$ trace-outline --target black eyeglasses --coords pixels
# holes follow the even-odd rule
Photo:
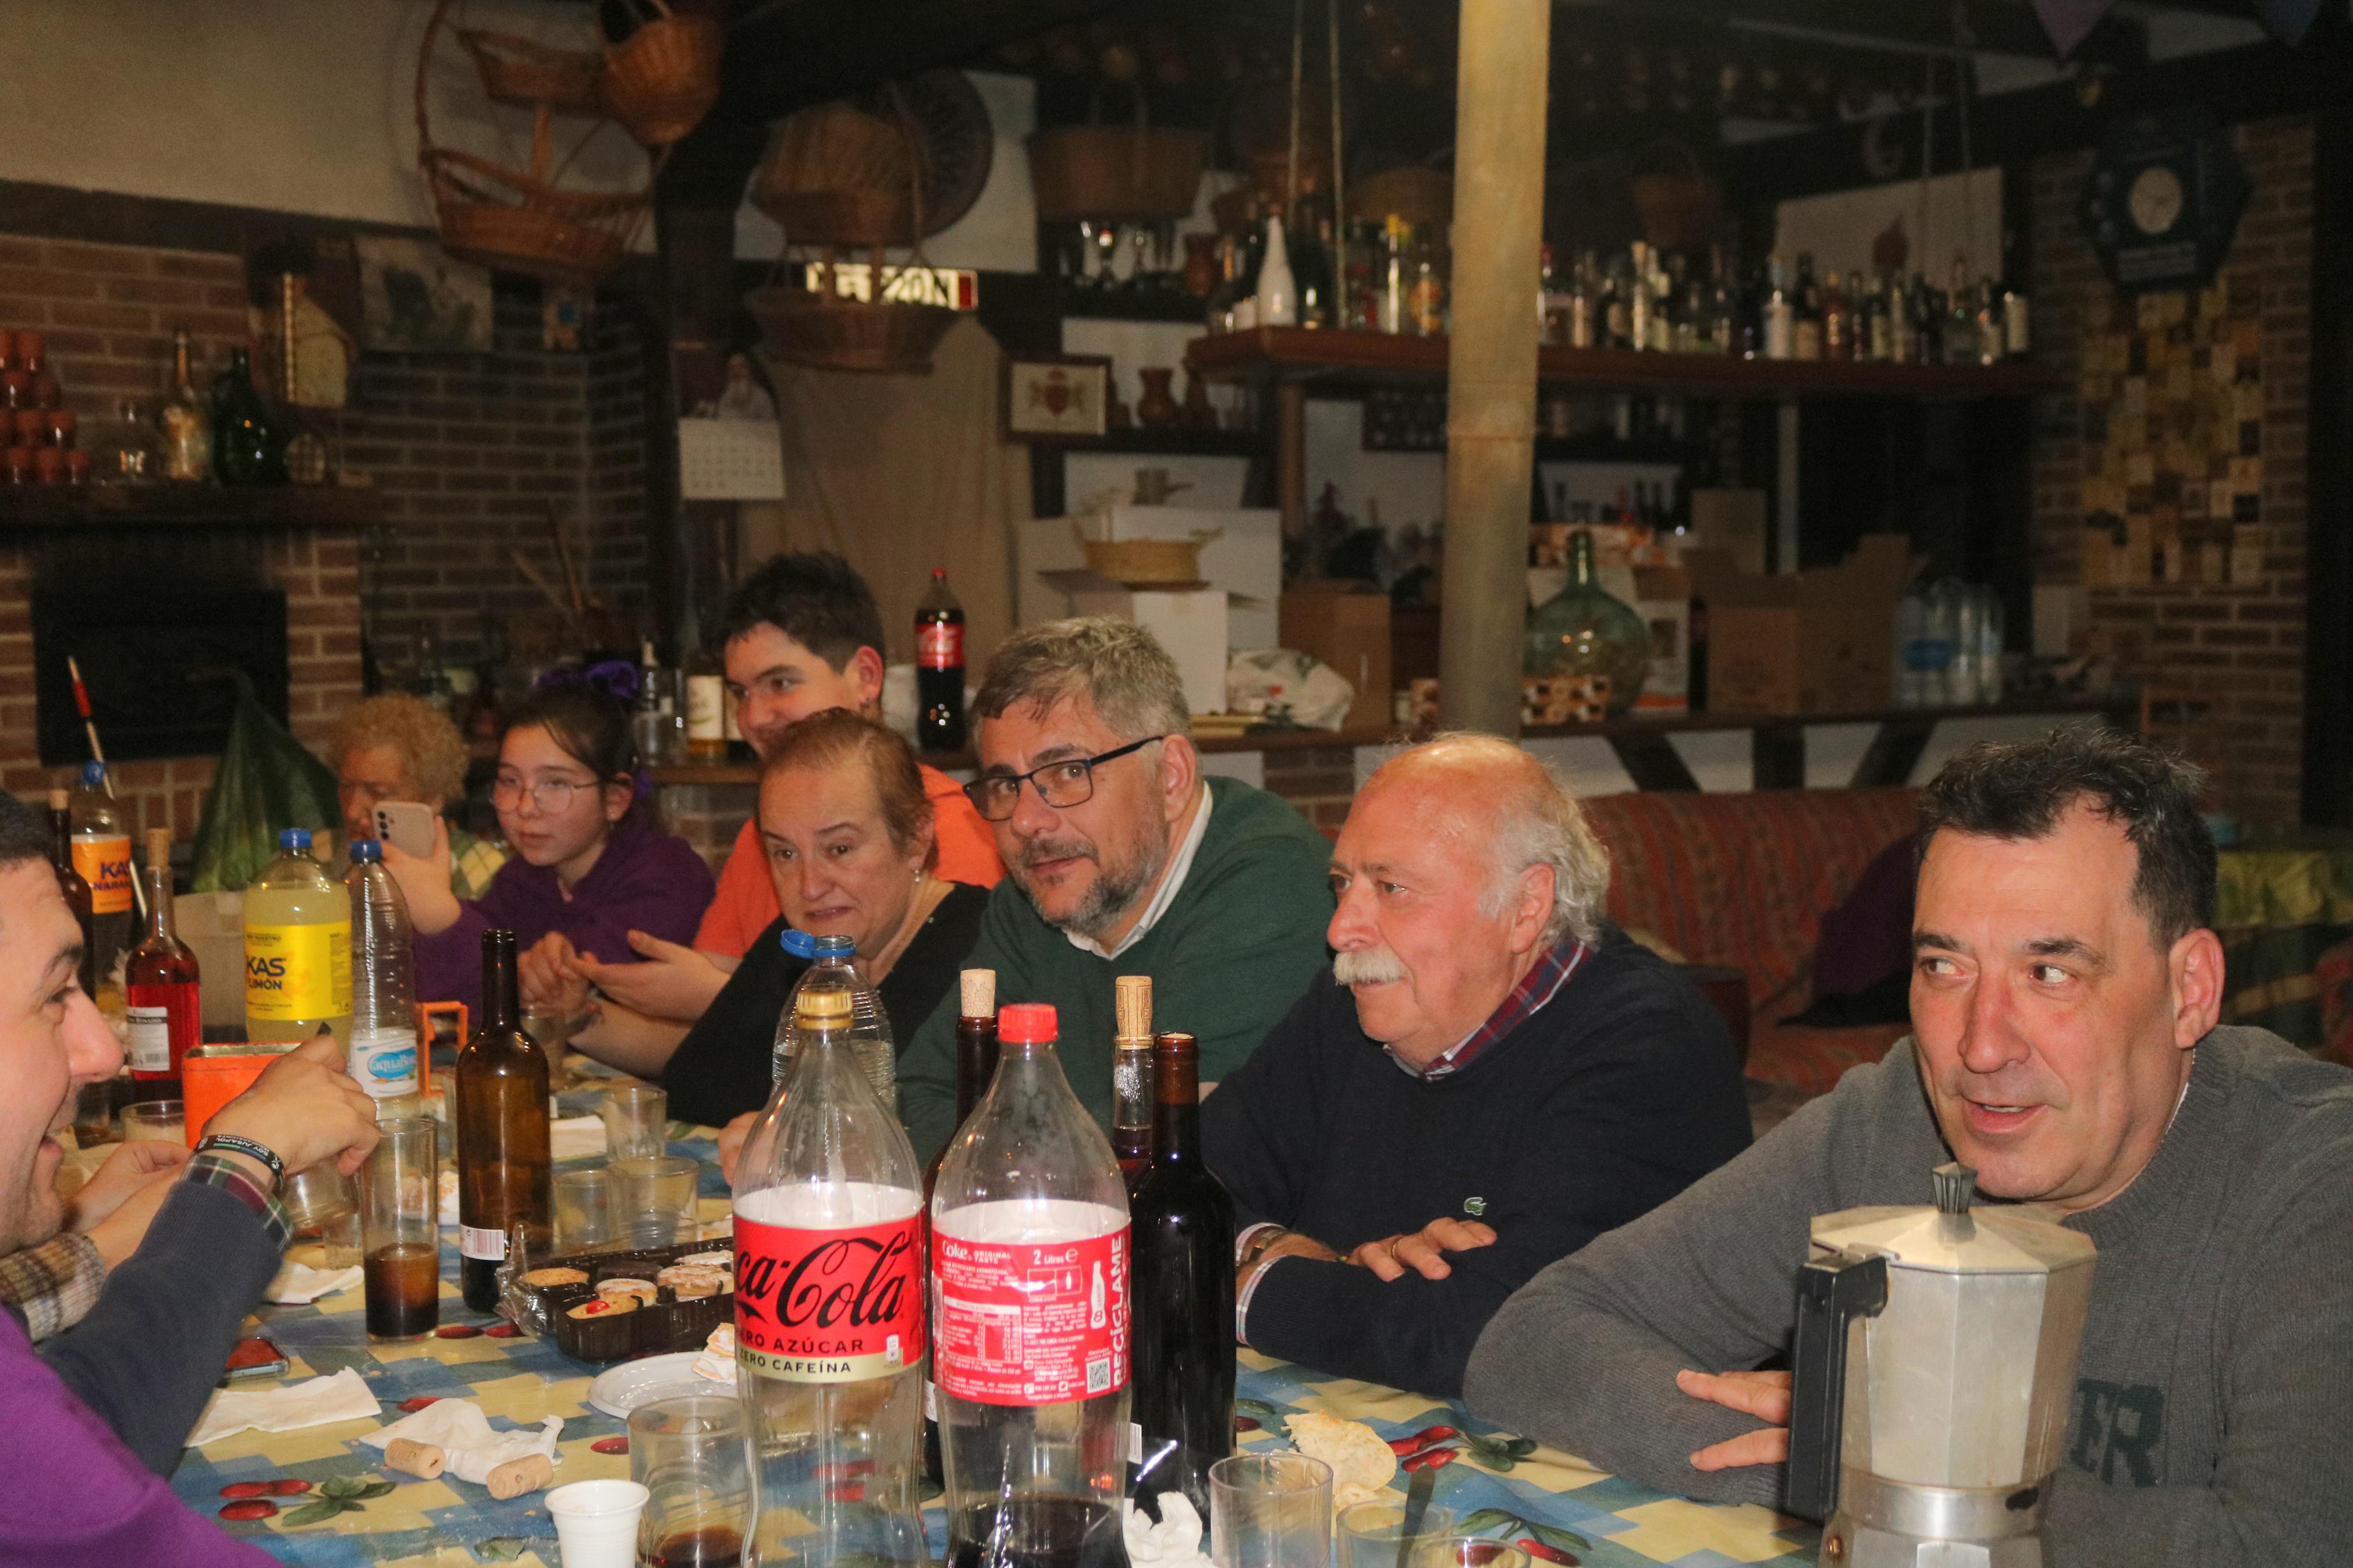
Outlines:
[[[1099,765],[1129,754],[1166,736],[1155,734],[1090,757],[1052,762],[1024,774],[998,774],[981,777],[960,786],[984,820],[994,822],[1008,820],[1016,810],[1021,784],[1029,782],[1047,805],[1060,809],[1081,805],[1092,798],[1093,770]]]

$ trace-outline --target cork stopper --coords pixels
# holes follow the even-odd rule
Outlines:
[[[173,833],[167,826],[145,830],[148,866],[157,868],[169,867],[173,840]]]
[[[1123,1040],[1149,1040],[1152,1033],[1152,981],[1149,975],[1120,975],[1115,981],[1116,1037]]]
[[[69,805],[69,792],[62,788],[51,788],[48,792],[48,802],[49,807],[52,811],[68,809]]]
[[[976,968],[960,971],[960,1016],[976,1018],[995,1016],[996,1012],[996,971]]]
[[[826,987],[803,990],[796,1005],[797,1020],[804,1025],[840,1027],[847,1025],[852,1015],[852,994],[845,988]]]

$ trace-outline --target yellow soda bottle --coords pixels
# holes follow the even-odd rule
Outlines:
[[[246,1030],[250,1040],[306,1040],[329,1028],[348,1050],[352,1011],[350,896],[343,885],[330,879],[311,857],[310,830],[290,827],[280,833],[280,853],[244,894]]]

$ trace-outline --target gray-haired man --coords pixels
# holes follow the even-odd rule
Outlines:
[[[1201,1077],[1213,1082],[1239,1066],[1324,959],[1323,929],[1333,904],[1324,879],[1325,840],[1281,798],[1230,779],[1205,779],[1190,740],[1183,687],[1173,660],[1133,621],[1088,617],[1023,629],[998,647],[975,700],[980,773],[966,792],[992,829],[1008,877],[994,889],[969,965],[997,970],[998,1002],[1047,1002],[1060,1009],[1060,1060],[1075,1091],[1099,1121],[1109,1124],[1114,980],[1121,973],[1153,977],[1156,1023],[1198,1037]],[[918,1030],[900,1062],[902,1115],[920,1155],[940,1148],[953,1131],[953,993]]]
[[[1664,1201],[1748,1146],[1750,1124],[1733,1046],[1712,1006],[1662,962],[1601,921],[1609,863],[1573,800],[1529,753],[1493,737],[1461,734],[1409,749],[1387,763],[1362,789],[1329,860],[1338,904],[1327,931],[1337,959],[1203,1109],[1204,1159],[1234,1195],[1240,1218],[1238,1336],[1256,1349],[1331,1372],[1450,1397],[1460,1392],[1464,1362],[1489,1316],[1538,1269]]]
[[[2046,1546],[2068,1568],[2341,1563],[2353,1533],[2353,1454],[2342,1438],[2353,1379],[2353,1078],[2257,1029],[2218,1027],[2223,955],[2212,929],[2216,851],[2199,815],[2196,771],[2135,739],[2062,730],[2038,741],[1975,749],[1944,768],[1924,794],[1911,1002],[1915,1037],[1799,1111],[1743,1157],[1656,1211],[1539,1275],[1501,1309],[1475,1349],[1465,1381],[1472,1410],[1649,1484],[1710,1500],[1772,1504],[1781,1498],[1789,1373],[1753,1369],[1788,1343],[1810,1216],[1862,1205],[1929,1203],[1932,1167],[1952,1158],[1976,1168],[1980,1195],[2043,1205],[2098,1246],[2065,1461],[2044,1492]]]

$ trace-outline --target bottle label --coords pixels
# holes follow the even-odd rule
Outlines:
[[[920,1212],[875,1226],[811,1229],[749,1220],[739,1211],[735,1217],[735,1318],[739,1367],[765,1377],[797,1383],[848,1383],[891,1375],[919,1361],[924,1353],[923,1217]]]
[[[337,922],[281,926],[248,925],[245,929],[246,976],[246,1010],[248,1019],[275,1023],[332,1018],[350,1014],[350,924],[348,919]]]
[[[130,1066],[134,1073],[166,1074],[172,1069],[170,1008],[160,1005],[143,1005],[134,1003],[127,1007],[126,1049]]]
[[[1115,1231],[1079,1240],[1044,1244],[987,1244],[935,1235],[934,1251],[939,1305],[935,1362],[937,1384],[951,1396],[991,1405],[1036,1405],[1087,1398],[1113,1392],[1128,1383],[1130,1355],[1128,1267],[1131,1230],[1124,1221]]]
[[[367,1093],[379,1100],[406,1096],[419,1091],[417,1036],[413,1029],[353,1029],[346,1069]]]
[[[919,626],[917,636],[917,663],[920,668],[937,670],[962,669],[965,663],[964,639],[965,626],[950,623],[924,623]]]
[[[462,1257],[479,1261],[501,1262],[507,1258],[508,1247],[506,1233],[500,1228],[460,1226],[460,1249]]]
[[[91,889],[93,913],[99,915],[126,913],[133,908],[130,837],[126,834],[103,835],[78,831],[72,835],[71,856],[75,869]]]
[[[714,675],[692,675],[687,681],[687,723],[689,738],[695,741],[719,742],[724,739],[724,687],[721,678]]]

